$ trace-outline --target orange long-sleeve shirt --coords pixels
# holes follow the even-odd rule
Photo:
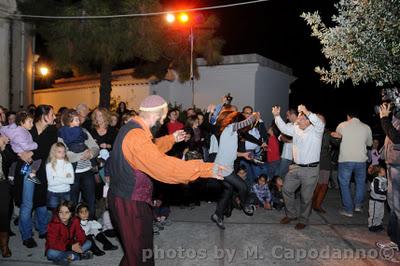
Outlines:
[[[145,173],[151,177],[162,182],[172,184],[187,183],[201,177],[209,177],[213,176],[212,168],[214,163],[205,163],[199,160],[185,161],[165,155],[165,152],[171,149],[175,142],[173,135],[170,135],[159,138],[153,144],[152,135],[149,129],[140,117],[136,117],[134,121],[141,125],[142,129],[135,129],[130,131],[125,137],[122,144],[122,149],[124,157],[132,167]]]

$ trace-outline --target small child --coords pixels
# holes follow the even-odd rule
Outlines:
[[[247,169],[245,165],[239,165],[236,172],[236,175],[245,182],[247,189],[247,191],[249,194],[250,195],[252,187],[254,184],[251,179],[247,175]],[[228,206],[225,212],[226,217],[230,217],[231,216],[232,208],[240,209],[240,200],[237,192],[234,191],[233,194],[232,203],[228,205]]]
[[[272,200],[272,206],[274,209],[281,210],[285,207],[282,191],[283,185],[283,179],[279,176],[274,176],[271,181],[270,192],[271,190]]]
[[[374,177],[373,181],[371,183],[371,187],[369,205],[369,214],[368,223],[369,231],[374,232],[379,232],[384,230],[383,224],[382,219],[383,221],[387,190],[388,184],[386,176],[385,169],[382,167],[377,166],[373,166],[371,170]]]
[[[236,174],[245,182],[249,192],[250,192],[254,184],[253,180],[247,176],[247,167],[244,165],[240,165],[237,170]]]
[[[165,226],[167,226],[171,225],[171,223],[169,219],[168,221],[168,217],[170,213],[170,209],[167,205],[163,204],[163,201],[159,199],[155,199],[154,201],[153,199],[153,213],[154,217],[153,232],[156,236],[159,234],[159,230],[163,230]]]
[[[95,220],[89,220],[89,209],[88,205],[84,203],[79,203],[76,209],[76,213],[80,220],[81,227],[84,231],[87,238],[91,240],[92,243],[91,250],[95,256],[101,256],[106,253],[100,249],[95,243],[94,238],[98,241],[103,244],[103,250],[114,250],[118,249],[118,246],[113,245],[107,238],[102,231],[102,227],[100,223]]]
[[[16,114],[16,124],[12,124],[7,126],[0,127],[0,133],[8,138],[9,138],[11,147],[14,152],[18,154],[23,152],[27,152],[31,151],[36,150],[38,146],[36,142],[33,141],[32,136],[29,131],[33,126],[33,116],[25,111],[22,111]],[[39,168],[41,164],[41,160],[36,160],[31,163],[24,163],[21,169],[21,173],[26,177],[28,181],[38,184],[41,184],[41,181],[36,177],[36,173]],[[16,170],[17,162],[14,162],[9,169],[9,179],[13,182]]]
[[[58,137],[60,137],[66,145],[69,151],[71,151],[75,153],[79,153],[83,152],[88,148],[84,142],[88,139],[88,135],[85,133],[80,125],[79,115],[78,112],[72,109],[70,109],[63,113],[61,120],[62,119],[63,126],[58,130]]]
[[[257,183],[253,185],[250,196],[250,200],[252,204],[264,207],[264,209],[266,209],[270,210],[271,208],[270,201],[271,203],[271,194],[268,185],[267,180],[268,180],[266,176],[262,174],[262,175],[259,176]]]
[[[280,133],[275,124],[268,129],[268,133],[269,137],[268,136],[267,151],[268,175],[269,178],[272,179],[272,177],[279,174],[280,166],[280,153],[278,135],[279,137]]]
[[[86,239],[85,232],[81,229],[79,218],[73,216],[73,203],[69,201],[64,201],[57,206],[56,212],[48,226],[48,230],[46,242],[46,255],[48,260],[52,261],[56,264],[63,265],[67,265],[72,261],[83,259],[91,259],[93,256],[89,250],[92,244],[91,241]]]
[[[47,203],[47,207],[53,210],[63,201],[70,201],[70,187],[74,182],[74,172],[72,164],[68,160],[66,156],[66,148],[64,144],[59,141],[51,146],[48,162],[46,165],[46,171],[48,184]]]

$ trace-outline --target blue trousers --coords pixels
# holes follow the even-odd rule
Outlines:
[[[67,261],[69,256],[73,255],[72,261],[73,260],[79,260],[79,254],[72,251],[63,251],[51,249],[48,249],[46,255],[47,255],[47,259],[55,262],[62,261]],[[81,247],[81,248],[84,253],[90,249],[92,245],[92,243],[90,240],[86,240],[82,246]]]
[[[361,208],[362,206],[365,194],[366,167],[366,162],[339,162],[338,175],[341,192],[342,199],[342,203],[345,211],[349,213],[353,213],[354,206]],[[354,203],[351,195],[350,186],[350,182],[353,172],[355,177],[356,189]]]
[[[32,220],[33,200],[35,185],[33,182],[27,180],[25,176],[23,183],[23,187],[22,200],[20,208],[19,221],[19,227],[23,241],[33,237],[32,228]],[[35,219],[36,219],[35,223],[40,235],[47,233],[48,216],[48,212],[46,206],[42,206],[35,209]]]

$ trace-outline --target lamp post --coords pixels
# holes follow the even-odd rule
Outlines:
[[[190,25],[189,41],[190,43],[190,77],[192,92],[192,106],[194,106],[194,94],[195,96],[194,89],[194,39],[193,26],[191,22],[190,24],[190,18],[188,14],[186,13],[179,13],[178,16],[178,20],[181,24],[185,24],[189,23]],[[166,21],[171,24],[175,22],[176,18],[176,15],[172,13],[166,15]]]

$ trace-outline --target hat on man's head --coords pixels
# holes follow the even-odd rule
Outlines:
[[[141,103],[139,109],[141,111],[147,112],[151,112],[161,110],[168,107],[167,103],[161,96],[157,95],[150,95],[152,96],[147,96]]]

